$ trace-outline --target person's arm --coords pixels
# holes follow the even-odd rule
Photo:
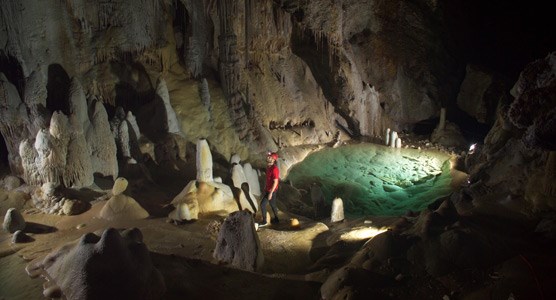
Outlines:
[[[269,193],[269,200],[272,199],[272,196],[274,192],[275,192],[278,185],[278,183],[279,179],[275,178],[274,180],[273,178],[273,184],[270,192]]]

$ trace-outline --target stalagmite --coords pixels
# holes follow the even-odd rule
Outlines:
[[[340,198],[335,198],[332,203],[331,218],[331,222],[336,222],[343,221],[344,219],[344,211],[343,200]]]
[[[230,160],[230,162],[233,166],[233,164],[239,164],[241,160],[240,156],[238,154],[234,154],[234,156],[233,154]]]
[[[167,124],[168,132],[183,135],[180,128],[180,123],[178,122],[176,114],[170,103],[170,98],[167,86],[165,80],[161,78],[159,78],[156,89],[156,93],[163,101],[166,113],[167,120]]]
[[[238,188],[241,188],[241,184],[245,182],[248,182],[242,167],[240,164],[236,164],[234,165],[233,165],[231,173],[232,173],[232,177],[233,185]]]
[[[128,182],[125,178],[119,177],[114,183],[112,190],[113,195],[106,203],[99,213],[99,217],[108,220],[131,220],[144,219],[149,216],[148,212],[143,208],[132,198],[123,194],[123,193],[127,188]]]
[[[401,148],[402,144],[401,138],[397,137],[399,138],[396,138],[395,143],[395,148]]]
[[[118,174],[117,149],[115,141],[110,129],[110,125],[108,121],[108,116],[102,103],[97,100],[93,100],[93,110],[92,125],[86,135],[87,141],[91,150],[92,155],[91,158],[94,171],[106,176],[112,175],[115,179]]]
[[[119,144],[119,148],[121,152],[122,157],[127,159],[132,157],[131,154],[129,131],[128,126],[126,121],[125,120],[119,124],[118,133],[117,135]]]
[[[391,134],[390,130],[391,132],[390,128],[388,128],[386,129],[385,140],[385,145],[387,145],[388,147],[390,140],[390,134]]]
[[[442,107],[440,113],[440,118],[439,122],[438,127],[439,130],[443,130],[445,128],[446,120],[446,108]]]
[[[395,146],[395,142],[398,137],[398,135],[396,131],[391,131],[390,143],[390,147],[394,148]]]
[[[83,132],[87,131],[90,125],[88,114],[88,109],[87,104],[86,97],[80,82],[76,77],[72,78],[69,90],[69,113],[75,115],[79,122],[78,124],[82,127]]]
[[[66,164],[63,176],[63,180],[64,186],[77,188],[86,187],[92,185],[94,181],[93,172],[93,168],[91,162],[91,153],[81,129],[81,124],[74,124],[80,121],[76,118],[72,118],[74,126],[74,130],[70,136],[70,140],[68,144]]]
[[[244,173],[246,177],[251,191],[253,195],[258,196],[256,197],[261,196],[261,190],[258,176],[257,171],[253,169],[250,163],[245,163],[243,166]]]
[[[34,140],[30,140],[26,139],[20,143],[19,150],[19,154],[21,158],[22,162],[22,166],[24,171],[23,177],[26,183],[30,185],[39,185],[41,184],[38,161],[38,155],[34,147]]]
[[[128,111],[126,116],[126,120],[133,131],[134,134],[136,139],[139,139],[141,135],[139,127],[137,123],[136,118],[132,113],[131,111]]]
[[[213,168],[212,155],[208,143],[206,139],[199,139],[197,142],[196,161],[197,175],[196,177],[198,182],[213,182]]]

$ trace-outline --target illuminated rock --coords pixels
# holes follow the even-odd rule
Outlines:
[[[238,210],[238,206],[231,188],[224,184],[216,182],[205,182],[191,181],[186,186],[171,202],[175,209],[169,215],[170,219],[178,221],[197,219],[199,213],[210,213],[221,212],[230,213]]]
[[[113,185],[112,192],[113,195],[119,195],[123,193],[127,188],[128,186],[128,182],[125,178],[121,177],[119,178],[117,178]]]
[[[390,140],[390,133],[391,135],[390,130],[391,132],[390,128],[388,128],[386,129],[385,140],[385,145],[387,145],[388,147]]]
[[[395,143],[395,148],[401,148],[402,144],[402,142],[400,138],[398,138],[400,137],[396,138]]]
[[[168,216],[170,219],[175,221],[194,220],[198,219],[199,207],[197,196],[197,192],[196,181],[190,181],[182,191],[173,199],[171,203],[175,208]]]
[[[219,232],[213,257],[222,263],[226,263],[236,268],[251,271],[257,271],[261,269],[264,261],[264,258],[257,233],[256,232],[252,215],[248,212],[244,211],[239,211],[230,214],[225,220],[222,225]]]

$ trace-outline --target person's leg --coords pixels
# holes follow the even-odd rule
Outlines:
[[[262,199],[261,201],[260,208],[262,216],[262,220],[261,224],[266,224],[266,207],[269,202],[268,197],[268,192],[265,192],[265,194]]]
[[[274,214],[274,219],[272,220],[274,224],[275,223],[278,222],[277,208],[276,203],[276,194],[273,194],[273,196],[269,201],[271,208]]]

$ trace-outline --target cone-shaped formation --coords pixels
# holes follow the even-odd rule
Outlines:
[[[208,143],[206,139],[199,139],[197,142],[196,165],[197,169],[197,181],[202,182],[213,182],[213,166],[212,155]]]
[[[128,184],[126,178],[118,178],[115,182],[112,191],[113,191],[113,195],[107,202],[100,212],[99,217],[108,220],[128,220],[143,219],[149,216],[148,212],[144,209],[132,198],[123,194]]]
[[[104,176],[108,176],[110,175],[116,178],[118,174],[117,151],[115,140],[111,132],[107,113],[102,103],[99,101],[94,100],[93,109],[92,125],[91,129],[87,132],[87,140],[91,149],[92,156],[91,156],[94,172],[97,172]]]
[[[170,103],[170,98],[168,90],[166,83],[164,79],[160,78],[158,81],[156,92],[158,96],[162,99],[165,108],[167,120],[168,133],[183,134],[181,131],[179,122],[178,122],[176,114]]]

